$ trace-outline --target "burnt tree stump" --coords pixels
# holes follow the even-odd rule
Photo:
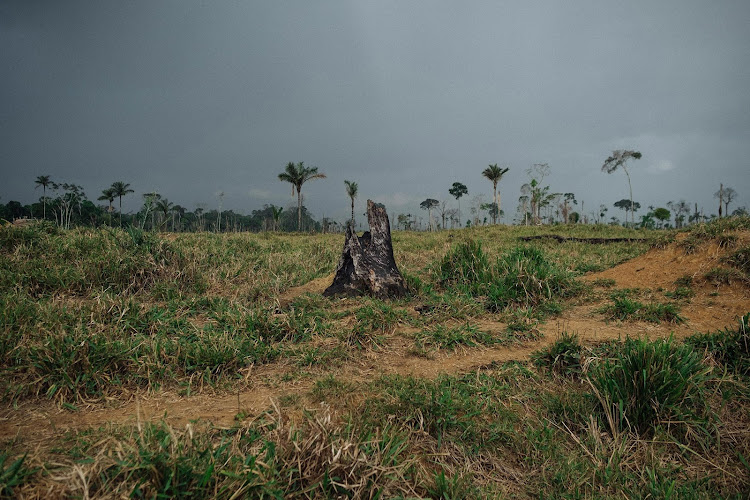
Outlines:
[[[368,199],[367,204],[367,212],[370,231],[365,232],[361,237],[357,236],[351,224],[347,225],[346,236],[342,253],[333,282],[323,293],[324,296],[344,295],[349,296],[371,295],[380,299],[405,296],[407,290],[403,277],[398,269],[394,258],[388,217],[384,207]]]

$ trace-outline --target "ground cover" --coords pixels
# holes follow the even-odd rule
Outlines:
[[[164,495],[330,498],[419,497],[445,498],[516,497],[740,498],[750,487],[750,448],[747,317],[750,306],[747,261],[750,221],[731,218],[681,233],[645,232],[605,226],[491,227],[435,233],[397,232],[393,234],[395,257],[413,293],[398,301],[322,298],[320,294],[330,283],[342,242],[342,235],[161,234],[103,229],[62,232],[45,225],[0,230],[0,443],[0,496],[73,496],[93,498]],[[606,244],[546,238],[525,242],[518,238],[543,235],[624,240]],[[630,386],[635,374],[643,374],[643,383]],[[652,382],[655,392],[635,393]]]

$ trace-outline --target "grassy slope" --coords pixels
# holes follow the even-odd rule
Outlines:
[[[70,436],[57,444],[61,466],[51,466],[50,457],[39,455],[18,463],[24,447],[10,442],[0,458],[0,491],[42,492],[49,484],[56,490],[82,495],[84,484],[92,495],[113,496],[131,492],[230,496],[239,486],[253,495],[335,496],[345,490],[366,496],[376,490],[391,495],[455,498],[483,496],[595,496],[666,497],[671,490],[678,498],[725,496],[748,487],[748,442],[735,431],[747,428],[748,395],[745,374],[736,371],[701,382],[716,412],[710,431],[675,434],[658,420],[639,434],[624,432],[596,408],[607,407],[580,375],[568,376],[541,363],[538,368],[515,364],[488,367],[468,376],[442,376],[436,380],[391,376],[367,384],[341,380],[330,374],[319,378],[308,398],[331,404],[332,420],[325,411],[289,423],[280,411],[225,431],[200,425],[185,432],[162,425],[98,430]],[[77,231],[62,234],[50,228],[13,229],[0,231],[0,354],[4,403],[50,397],[67,406],[137,390],[210,385],[230,391],[242,384],[238,371],[250,365],[291,359],[298,365],[336,363],[388,342],[388,334],[398,324],[408,324],[414,331],[415,352],[505,342],[565,304],[555,300],[523,307],[511,304],[492,314],[484,306],[484,290],[476,296],[440,281],[438,264],[450,249],[468,240],[480,240],[490,266],[518,245],[517,236],[548,234],[582,237],[644,237],[644,233],[617,228],[576,226],[549,228],[484,228],[436,233],[394,233],[395,258],[415,291],[413,298],[394,304],[371,300],[351,301],[345,310],[333,310],[326,299],[302,296],[282,315],[274,314],[275,301],[281,292],[333,271],[341,244],[341,235],[155,235],[133,231]],[[586,271],[604,269],[644,252],[648,243],[596,245],[539,241],[533,244],[556,269],[572,278]],[[508,331],[499,336],[478,330],[472,323],[486,317],[508,323]],[[693,232],[696,240],[718,237],[724,232],[712,227]],[[588,355],[586,359],[617,358],[620,346]],[[416,317],[405,312],[416,304],[431,306],[432,313]],[[348,450],[332,462],[330,450]],[[364,470],[380,470],[368,483]]]

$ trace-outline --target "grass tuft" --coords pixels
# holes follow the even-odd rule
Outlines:
[[[589,373],[589,380],[600,402],[602,412],[613,432],[632,431],[640,435],[651,435],[656,427],[661,427],[669,434],[685,438],[704,439],[712,434],[713,416],[706,398],[706,384],[711,380],[710,369],[703,365],[701,356],[689,346],[677,344],[671,339],[652,341],[627,339],[614,357],[594,365]]]

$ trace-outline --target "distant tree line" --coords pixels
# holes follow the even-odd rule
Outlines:
[[[248,215],[222,209],[223,193],[219,193],[218,209],[207,210],[200,205],[192,211],[165,198],[157,192],[143,193],[141,208],[134,214],[122,212],[122,198],[135,193],[128,183],[118,181],[102,191],[96,200],[107,203],[98,205],[89,199],[80,185],[54,182],[49,175],[38,176],[34,182],[43,191],[40,200],[27,206],[15,201],[0,205],[0,218],[9,221],[25,218],[48,220],[63,228],[78,226],[134,226],[145,230],[178,232],[189,231],[235,232],[244,231],[312,231],[334,232],[343,231],[347,224],[355,225],[355,199],[358,195],[358,182],[344,180],[345,192],[350,202],[351,218],[342,224],[325,217],[317,221],[303,204],[302,187],[309,180],[327,178],[317,167],[306,167],[304,162],[289,162],[278,176],[279,181],[291,183],[292,195],[297,194],[296,211],[268,204]],[[521,186],[514,223],[525,225],[560,224],[621,224],[629,227],[654,229],[683,227],[689,224],[706,221],[716,217],[699,211],[697,203],[692,205],[684,200],[670,201],[663,207],[649,206],[648,211],[635,220],[642,204],[634,200],[628,162],[642,158],[640,151],[616,150],[604,161],[601,171],[610,174],[622,169],[628,181],[629,197],[615,202],[613,206],[626,212],[623,221],[613,215],[607,218],[608,207],[604,204],[587,213],[573,192],[555,192],[545,181],[551,171],[548,163],[536,163],[526,170],[528,181]],[[411,230],[433,230],[495,224],[506,215],[501,208],[501,194],[497,186],[511,167],[501,168],[496,162],[481,171],[481,175],[492,183],[492,202],[487,202],[481,192],[470,199],[468,210],[470,216],[464,219],[461,208],[461,198],[469,194],[467,186],[457,180],[446,192],[457,201],[457,208],[450,207],[447,199],[427,198],[418,205],[426,214],[426,220],[418,213],[399,213],[392,222],[396,229]],[[718,217],[730,214],[728,206],[737,200],[737,192],[722,183],[714,196],[718,201]],[[747,215],[745,206],[734,209],[731,215]]]

